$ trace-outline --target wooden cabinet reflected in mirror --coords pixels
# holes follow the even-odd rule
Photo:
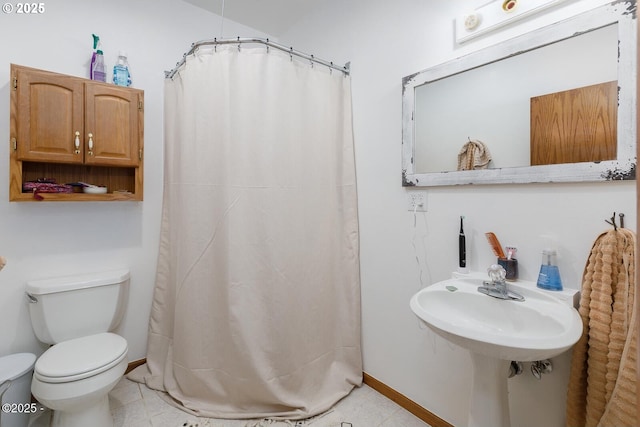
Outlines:
[[[531,165],[540,165],[588,162],[597,162],[616,159],[617,151],[617,81],[608,82],[531,98],[531,136],[530,140],[531,152]]]

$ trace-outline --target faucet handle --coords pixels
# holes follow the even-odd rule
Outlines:
[[[493,283],[500,283],[505,281],[506,275],[506,271],[502,266],[497,264],[492,264],[487,270],[489,277]]]

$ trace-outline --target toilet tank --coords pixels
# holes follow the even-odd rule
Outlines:
[[[27,282],[26,291],[32,326],[36,336],[42,343],[54,344],[71,339],[114,330],[122,319],[128,298],[129,272],[126,268],[119,270],[46,279]]]

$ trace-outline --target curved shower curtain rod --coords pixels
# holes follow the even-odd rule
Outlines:
[[[332,62],[328,62],[314,57],[314,55],[309,55],[293,49],[293,47],[289,47],[273,42],[268,39],[256,38],[242,38],[238,37],[223,39],[203,40],[193,43],[190,50],[184,54],[182,58],[171,71],[165,71],[165,78],[171,78],[176,74],[178,70],[185,62],[187,56],[193,54],[199,47],[206,46],[212,46],[232,44],[237,44],[239,49],[241,44],[263,44],[267,46],[267,50],[270,47],[286,52],[293,56],[299,57],[310,61],[313,63],[318,63],[329,68],[343,72],[347,77],[350,72],[349,62],[343,66],[336,65]]]

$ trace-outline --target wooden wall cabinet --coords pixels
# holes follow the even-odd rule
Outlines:
[[[107,187],[108,194],[64,193],[38,193],[46,200],[54,201],[133,200],[143,200],[143,160],[144,94],[142,90],[120,87],[113,85],[11,64],[10,111],[10,201],[35,201],[32,193],[23,193],[23,183],[43,178],[54,178],[58,184],[84,182]]]

